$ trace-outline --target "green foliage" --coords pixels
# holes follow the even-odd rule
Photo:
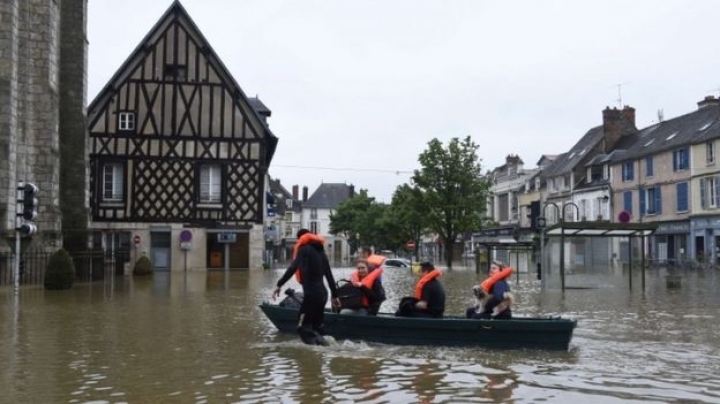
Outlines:
[[[424,202],[424,193],[418,188],[414,188],[407,184],[402,184],[396,188],[387,217],[389,230],[396,243],[399,244],[398,248],[403,248],[405,244],[408,240],[413,240],[419,243],[420,237],[428,230],[428,225]],[[419,249],[415,249],[416,260],[419,260]]]
[[[47,265],[44,278],[44,288],[50,290],[59,290],[70,289],[73,285],[75,277],[75,269],[72,258],[66,250],[62,248],[52,254]]]
[[[137,260],[134,266],[133,271],[133,275],[140,276],[152,276],[154,271],[153,265],[150,259],[145,255],[143,255]]]
[[[388,209],[388,205],[376,202],[374,197],[368,197],[367,190],[361,189],[357,195],[344,201],[338,208],[336,212],[330,215],[330,232],[333,234],[342,234],[347,238],[351,248],[351,252],[355,252],[361,245],[372,245],[378,248],[387,248],[387,231],[386,226],[385,213]]]
[[[428,142],[428,148],[419,155],[421,170],[415,170],[412,180],[416,187],[422,192],[424,209],[428,227],[442,238],[445,244],[446,264],[451,267],[453,245],[456,237],[464,232],[477,230],[481,228],[486,215],[486,200],[490,186],[490,181],[482,176],[482,167],[477,153],[478,147],[469,136],[461,141],[457,138],[451,139],[446,148],[437,138]]]

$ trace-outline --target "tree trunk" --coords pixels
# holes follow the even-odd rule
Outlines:
[[[443,240],[445,241],[444,242],[445,252],[446,264],[448,268],[448,269],[452,269],[452,261],[454,246],[454,237]]]

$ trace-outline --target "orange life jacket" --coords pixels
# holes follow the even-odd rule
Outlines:
[[[317,241],[323,244],[325,244],[324,238],[318,235],[311,233],[306,233],[299,238],[293,247],[292,256],[293,262],[296,257],[299,250],[301,246],[308,244],[313,241]],[[301,284],[302,280],[300,268],[296,268],[295,272],[294,274],[297,282]]]
[[[376,254],[371,254],[367,259],[370,268],[368,269],[373,269],[382,266],[385,261],[387,258],[384,256]]]
[[[432,280],[441,276],[443,272],[437,268],[422,276],[417,285],[415,291],[414,297],[420,300],[422,295],[422,291],[426,283]]]
[[[374,283],[379,277],[383,272],[382,268],[378,268],[370,272],[362,279],[359,278],[359,274],[357,270],[353,271],[351,274],[351,281],[355,284],[359,283],[363,286],[367,287],[368,289],[372,289]],[[361,296],[361,302],[363,307],[369,307],[370,303],[367,297],[363,293]]]
[[[505,267],[498,272],[488,278],[479,284],[480,286],[485,293],[490,293],[490,291],[496,282],[509,278],[514,272],[513,268],[509,267]]]

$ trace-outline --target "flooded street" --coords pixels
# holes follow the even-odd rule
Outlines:
[[[681,288],[667,289],[663,270],[648,271],[646,292],[628,290],[627,285],[576,290],[540,292],[540,282],[525,274],[512,280],[517,299],[515,315],[558,315],[579,320],[569,352],[562,352],[393,346],[343,340],[329,347],[305,346],[293,335],[279,334],[256,305],[268,300],[281,269],[258,272],[158,273],[152,280],[118,277],[94,284],[77,284],[71,291],[46,291],[36,287],[22,288],[17,298],[10,289],[0,289],[0,363],[0,403],[452,403],[477,402],[581,402],[586,403],[669,402],[720,403],[720,328],[717,323],[720,300],[720,271],[683,273]],[[472,302],[470,288],[478,278],[473,270],[454,269],[442,277],[448,297],[446,313],[461,313]],[[400,297],[411,294],[416,278],[406,270],[387,270],[383,278],[390,299],[383,304],[383,311],[393,311]],[[335,270],[337,280],[349,274],[349,269]]]

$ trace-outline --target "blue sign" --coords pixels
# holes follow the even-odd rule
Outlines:
[[[219,243],[235,243],[237,240],[237,234],[235,233],[218,233],[218,237],[217,239]]]

